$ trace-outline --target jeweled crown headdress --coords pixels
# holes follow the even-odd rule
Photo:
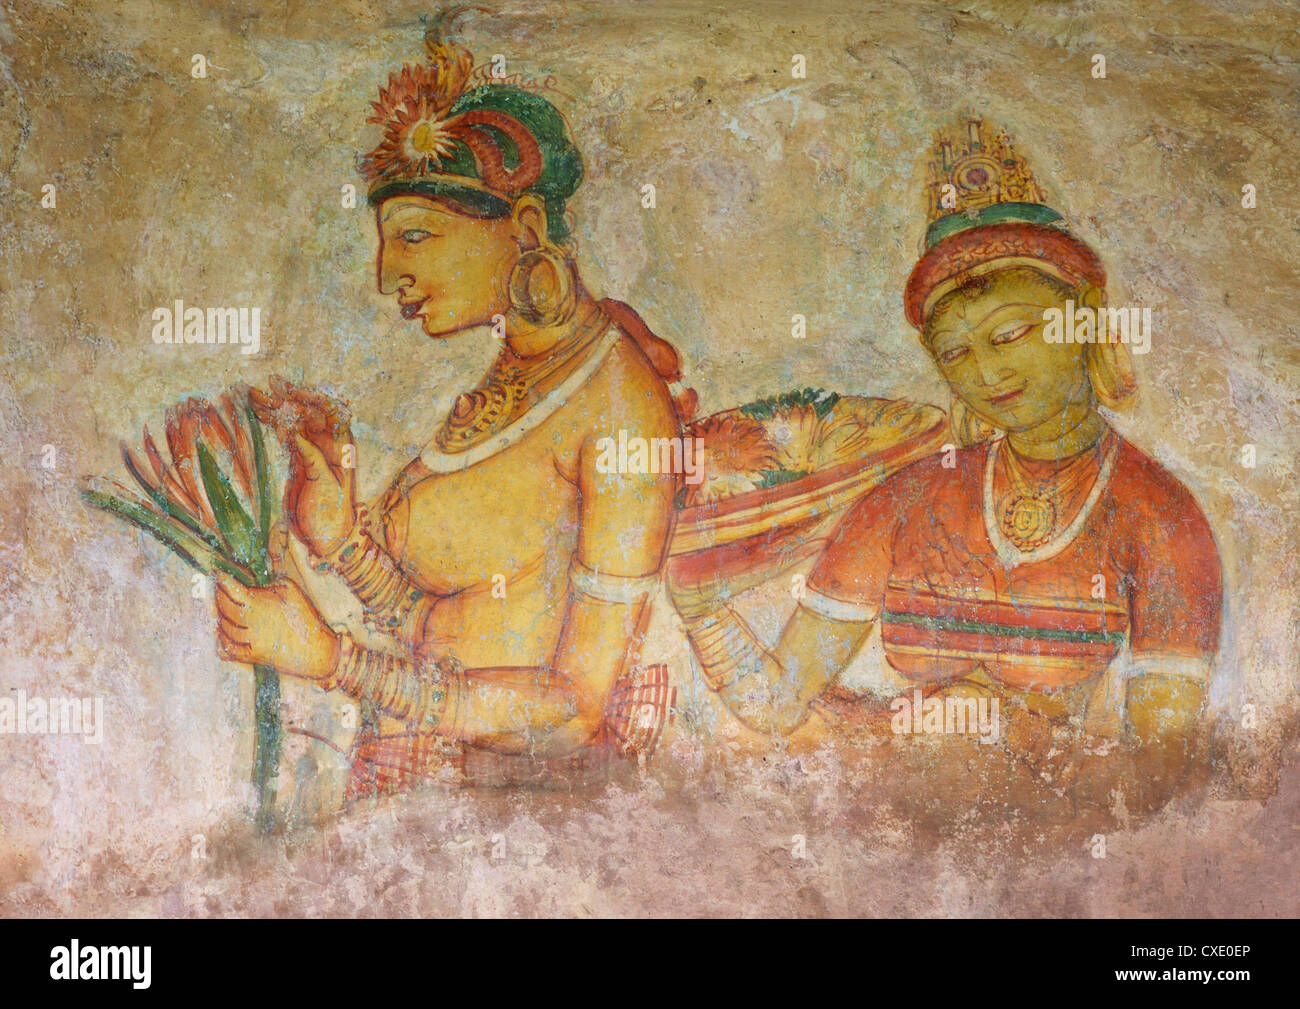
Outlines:
[[[1038,183],[1024,158],[1014,151],[1005,129],[997,129],[972,113],[964,124],[953,126],[936,134],[937,155],[928,164],[927,194],[928,245],[962,227],[962,218],[971,225],[981,220],[981,213],[992,207],[1002,208],[1001,219],[1008,219],[1013,211],[1034,219],[1050,215],[1053,221],[1061,217],[1046,206],[1046,193]]]
[[[1047,196],[1022,156],[1015,151],[1007,134],[972,112],[957,124],[935,134],[936,152],[929,162],[925,190],[928,223],[924,252],[908,279],[904,300],[908,320],[919,329],[937,301],[963,279],[1017,265],[1028,265],[1073,286],[1085,281],[1104,286],[1106,275],[1098,257],[1085,243],[1071,235],[1061,214],[1045,204]]]

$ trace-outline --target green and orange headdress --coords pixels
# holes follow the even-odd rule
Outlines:
[[[907,321],[920,330],[937,301],[965,280],[1015,266],[1031,266],[1073,287],[1085,282],[1104,287],[1106,273],[1095,251],[1068,231],[1061,215],[1045,204],[1046,196],[1023,159],[1013,150],[1005,131],[995,131],[974,114],[963,125],[937,134],[937,157],[930,162],[927,189],[929,226],[925,238],[925,250],[908,279],[904,296]]]
[[[563,117],[547,99],[513,84],[493,83],[472,87],[473,57],[468,51],[445,38],[443,16],[428,26],[425,35],[426,64],[406,65],[390,75],[367,121],[383,127],[383,140],[362,162],[372,206],[400,192],[449,198],[486,216],[504,216],[519,196],[530,192],[545,200],[550,240],[558,241],[566,237],[565,206],[584,176],[581,156],[568,137]]]

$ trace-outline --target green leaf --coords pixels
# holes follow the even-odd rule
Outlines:
[[[123,457],[127,470],[154,503],[158,507],[197,537],[205,542],[210,549],[220,552],[222,548],[220,541],[209,531],[205,529],[178,505],[173,502],[161,489],[153,487],[133,463],[131,457],[124,452]]]
[[[211,574],[215,568],[223,571],[246,585],[254,585],[252,574],[222,556],[178,526],[172,525],[151,512],[141,504],[98,491],[82,490],[82,496],[89,504],[122,518],[162,543],[188,564],[204,574]]]
[[[809,475],[809,471],[780,469],[778,470],[763,470],[757,484],[758,489],[766,489],[797,480]]]
[[[200,440],[195,444],[201,477],[220,532],[234,559],[250,570],[260,581],[268,577],[265,551],[259,549],[257,528],[240,503],[228,479],[221,473],[208,447]]]
[[[740,407],[739,411],[746,416],[759,421],[771,419],[779,413],[787,412],[795,408],[811,406],[819,419],[824,418],[840,398],[838,393],[808,387],[801,390],[796,390],[758,400]]]
[[[841,397],[838,393],[832,392],[827,393],[819,391],[819,396],[813,402],[813,406],[816,414],[819,419],[823,418],[830,412]]]
[[[210,573],[210,566],[201,562],[195,555],[206,553],[201,544],[186,542],[194,538],[180,528],[166,522],[141,505],[103,492],[83,489],[82,497],[91,505],[114,514],[146,532],[169,548],[188,564],[201,572]]]
[[[272,476],[261,425],[251,405],[245,404],[245,411],[254,452],[255,474],[257,497],[258,540],[262,554],[269,559],[269,548],[270,532],[273,519],[273,499]]]

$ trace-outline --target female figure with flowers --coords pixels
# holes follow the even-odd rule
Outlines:
[[[565,204],[581,180],[582,163],[558,112],[544,96],[510,85],[469,86],[473,61],[433,28],[426,36],[428,65],[403,67],[381,91],[372,120],[383,127],[383,140],[364,163],[378,233],[377,286],[435,341],[479,327],[502,336],[500,353],[479,386],[463,394],[421,454],[400,471],[373,511],[357,500],[350,430],[344,408],[318,393],[282,384],[254,397],[260,418],[278,431],[291,457],[284,515],[317,564],[341,576],[365,606],[368,620],[400,643],[394,651],[376,651],[329,627],[299,586],[285,579],[263,588],[222,577],[218,591],[220,655],[266,666],[357,698],[371,715],[354,753],[353,794],[390,789],[464,765],[471,750],[546,757],[573,754],[601,737],[616,684],[657,705],[645,729],[663,715],[665,682],[632,683],[650,593],[656,588],[670,530],[677,475],[602,473],[595,464],[602,438],[679,436],[681,419],[666,382],[677,377],[677,355],[620,302],[598,301],[585,289],[566,249]]]

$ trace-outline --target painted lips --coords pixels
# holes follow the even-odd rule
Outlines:
[[[1025,387],[1021,387],[995,397],[992,397],[987,401],[993,404],[1004,404],[1010,402],[1023,393]]]
[[[402,316],[406,319],[414,318],[418,313],[427,299],[422,300],[406,304],[402,304],[400,309]]]

